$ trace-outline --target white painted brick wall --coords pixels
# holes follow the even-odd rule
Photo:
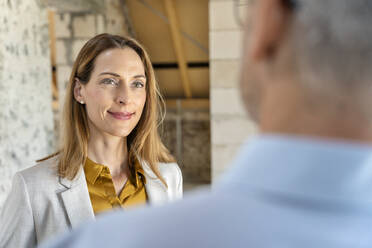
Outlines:
[[[241,146],[241,144],[229,144],[227,145],[212,145],[212,163],[214,166],[214,170],[212,171],[212,175],[213,181],[215,181],[222,176],[225,171],[226,170],[231,166]]]
[[[81,49],[87,41],[87,39],[83,39],[85,40],[75,40],[72,42],[72,46],[71,61],[76,61],[74,60],[78,57],[77,56]]]
[[[246,112],[243,106],[242,101],[240,96],[240,92],[238,88],[212,88],[210,92],[211,104],[211,114],[214,116],[235,116],[244,117],[246,116]]]
[[[57,40],[56,43],[56,63],[59,64],[67,64],[67,57],[65,43],[63,40]]]
[[[238,87],[238,85],[240,74],[240,60],[234,59],[232,60],[212,60],[210,63],[210,79],[212,83],[213,81],[213,88],[234,88]]]
[[[100,34],[105,32],[105,28],[104,17],[101,15],[97,15],[96,18],[96,34]]]
[[[66,65],[58,65],[57,68],[57,80],[59,96],[59,102],[60,106],[63,106],[65,93],[66,86],[68,82],[72,70],[72,66]]]
[[[211,152],[212,182],[215,182],[229,167],[233,161],[239,148],[248,138],[257,133],[256,125],[247,118],[240,96],[239,87],[239,82],[240,60],[242,52],[242,32],[235,18],[234,8],[234,1],[230,0],[210,0],[209,4],[210,46],[210,93],[211,115]]]
[[[214,117],[213,115],[211,129],[212,144],[219,145],[224,145],[231,144],[236,145],[240,144],[246,140],[249,136],[256,133],[256,127],[251,121],[246,118],[242,117],[222,116]]]
[[[73,20],[73,24],[74,36],[77,38],[91,38],[96,35],[95,15],[84,15],[82,16],[75,16]]]
[[[213,31],[217,30],[236,29],[234,30],[239,29],[239,25],[236,21],[236,19],[234,11],[234,1],[230,0],[231,1],[214,1],[210,2],[209,7],[210,11],[209,22],[210,30]]]
[[[54,29],[56,30],[55,31],[56,38],[70,38],[71,36],[71,30],[70,26],[71,22],[71,18],[70,14],[66,13],[55,14],[55,26],[59,28]]]
[[[226,30],[228,31],[222,30],[224,31],[210,31],[210,60],[219,59],[239,59],[241,56],[241,45],[242,31],[238,30]]]

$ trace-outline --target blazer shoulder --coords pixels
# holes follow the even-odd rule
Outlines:
[[[161,175],[165,178],[177,178],[182,177],[182,173],[178,164],[174,162],[170,163],[162,163],[162,162],[158,164],[159,171]]]
[[[167,183],[167,184],[171,183],[172,184],[178,185],[178,184],[182,183],[182,173],[177,163],[174,162],[168,163],[161,162],[157,164],[160,175],[162,176]],[[155,174],[150,167],[147,162],[143,161],[142,162],[142,166],[144,170],[145,174],[148,178],[153,179],[157,178]]]
[[[19,175],[24,179],[27,184],[33,184],[31,185],[38,184],[45,185],[45,183],[57,183],[59,179],[58,174],[58,157],[54,157],[47,160],[40,162],[33,166],[18,172],[16,173]]]

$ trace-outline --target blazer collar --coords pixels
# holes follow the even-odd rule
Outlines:
[[[81,169],[78,174],[73,180],[69,180],[65,178],[59,178],[60,184],[67,188],[66,190],[61,192],[60,195],[64,204],[66,211],[68,217],[72,228],[76,227],[83,222],[88,220],[95,219],[95,217],[91,203],[83,169]]]
[[[59,177],[59,183],[67,189],[60,193],[68,217],[72,228],[76,227],[83,222],[91,219],[95,219],[95,217],[91,203],[87,186],[84,171],[85,170],[81,169],[75,179],[71,180],[64,178]],[[162,204],[168,201],[168,190],[164,184],[157,177],[153,172],[147,162],[139,159],[140,164],[141,164],[146,181],[145,186],[148,199],[150,205],[155,205]]]
[[[81,179],[81,172],[79,172],[79,175],[72,180],[66,179],[68,178],[64,178],[60,176],[59,177],[59,183],[68,189],[72,188],[75,185],[80,183]]]

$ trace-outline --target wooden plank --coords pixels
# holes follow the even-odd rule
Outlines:
[[[179,24],[178,22],[177,15],[175,7],[173,0],[163,0],[166,11],[169,21],[169,25],[171,33],[173,43],[181,76],[181,79],[185,96],[188,98],[192,98],[191,86],[189,76],[187,70],[187,65],[186,58],[183,47]]]

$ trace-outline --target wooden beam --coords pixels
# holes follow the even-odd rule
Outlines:
[[[209,99],[203,98],[198,99],[194,98],[192,99],[167,99],[166,102],[166,108],[169,109],[176,109],[179,107],[178,104],[180,104],[180,106],[183,109],[194,110],[192,109],[199,110],[209,111],[210,107],[210,103]]]
[[[169,20],[169,24],[173,43],[181,76],[181,79],[185,95],[188,98],[192,98],[192,95],[189,76],[187,70],[187,64],[182,42],[178,20],[174,3],[174,0],[163,0],[168,18]]]

